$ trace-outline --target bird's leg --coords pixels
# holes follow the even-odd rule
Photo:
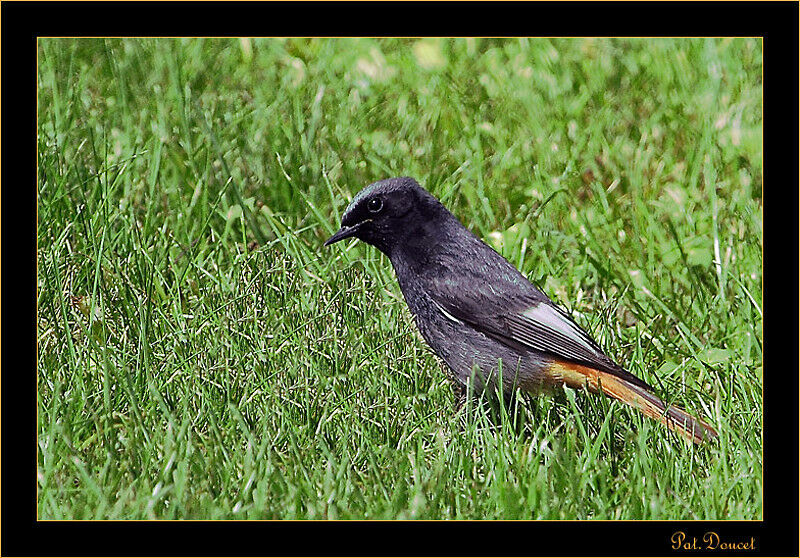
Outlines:
[[[465,404],[467,400],[467,391],[465,386],[455,378],[451,378],[450,381],[454,397],[454,409],[457,413]]]
[[[461,383],[449,367],[444,362],[440,360],[439,363],[450,384],[454,398],[454,411],[457,412],[463,407],[467,400],[467,390],[465,385]]]

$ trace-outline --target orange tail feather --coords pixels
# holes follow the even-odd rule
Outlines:
[[[550,368],[549,372],[555,380],[560,381],[573,388],[586,387],[594,392],[601,392],[637,409],[645,415],[659,422],[689,441],[696,444],[718,437],[716,430],[704,421],[694,417],[679,407],[667,404],[650,391],[607,372],[568,362],[556,361]]]

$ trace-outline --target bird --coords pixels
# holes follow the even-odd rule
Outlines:
[[[474,394],[491,390],[511,396],[516,389],[533,394],[564,386],[604,394],[631,406],[695,445],[717,438],[719,434],[711,425],[659,397],[653,387],[612,360],[575,320],[496,251],[471,232],[436,198],[411,177],[396,177],[373,182],[357,193],[343,213],[339,230],[324,242],[325,247],[353,237],[378,249],[388,257],[394,269],[399,286],[416,325],[424,340],[450,370],[452,376],[462,387],[472,383]]]

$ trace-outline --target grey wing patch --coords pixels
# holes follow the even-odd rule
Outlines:
[[[591,337],[582,329],[564,312],[556,306],[545,303],[538,303],[521,312],[510,315],[505,318],[512,337],[516,341],[531,347],[565,359],[589,365],[613,374],[648,390],[654,389],[636,376],[628,372],[608,357]]]
[[[505,316],[505,320],[512,338],[525,344],[532,348],[546,352],[571,360],[580,361],[608,366],[607,358],[591,337],[558,308],[546,303],[538,303],[519,313],[515,313]]]
[[[537,350],[558,358],[590,366],[608,372],[649,390],[653,389],[646,382],[628,372],[605,354],[595,341],[562,310],[549,301],[529,300],[528,306],[514,308],[511,303],[499,299],[478,301],[462,296],[456,301],[441,297],[432,300],[447,319],[470,326],[488,337],[520,351]]]
[[[474,303],[472,307],[462,308],[446,301],[433,299],[435,304],[442,314],[452,321],[467,324],[491,338],[519,350],[538,350],[563,359],[588,364],[604,370],[617,372],[621,368],[607,357],[591,337],[576,324],[572,320],[568,315],[550,303],[544,302],[534,302],[529,306],[521,310],[511,310],[507,312],[495,306],[494,312]]]

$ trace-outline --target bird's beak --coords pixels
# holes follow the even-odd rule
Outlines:
[[[325,241],[324,246],[328,246],[344,239],[352,237],[356,235],[362,223],[358,223],[352,226],[347,226],[343,225],[335,234]]]

